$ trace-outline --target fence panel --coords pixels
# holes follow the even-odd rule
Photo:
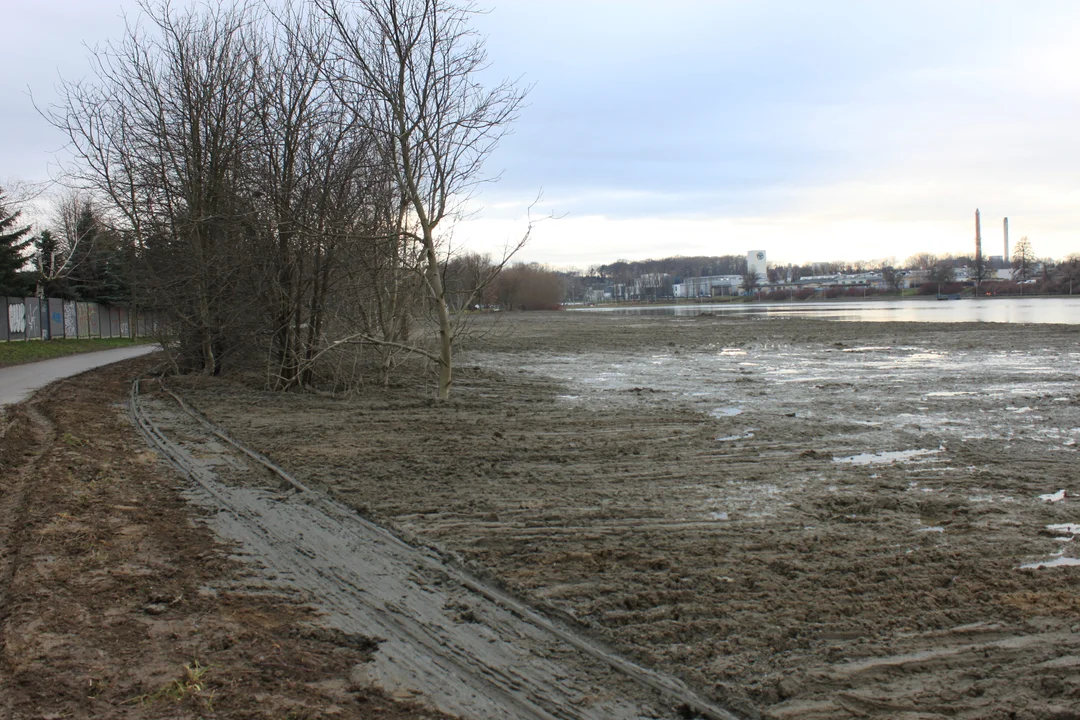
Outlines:
[[[75,301],[63,300],[63,315],[64,328],[63,333],[65,338],[78,338],[77,308]]]
[[[50,319],[48,309],[48,298],[44,298],[40,300],[39,316],[42,340],[51,340],[51,334]]]
[[[7,304],[8,334],[8,340],[21,340],[25,339],[26,329],[26,306],[23,298],[7,297]]]
[[[25,333],[26,340],[42,340],[41,313],[40,299],[28,297],[24,299],[26,324]]]
[[[77,327],[77,337],[81,339],[90,338],[90,333],[89,316],[88,303],[80,301],[76,301]]]
[[[0,342],[15,340],[56,340],[66,338],[118,338],[149,337],[155,333],[157,320],[150,311],[139,311],[126,307],[115,307],[94,302],[66,300],[61,298],[11,297],[0,295]]]
[[[111,330],[110,312],[108,306],[98,304],[99,328],[100,337],[105,339],[112,337]]]
[[[51,340],[65,337],[65,326],[64,303],[62,299],[54,298],[49,298],[47,303],[49,336]]]
[[[88,312],[89,336],[92,338],[99,338],[101,333],[100,314],[99,305],[94,302],[87,302]]]

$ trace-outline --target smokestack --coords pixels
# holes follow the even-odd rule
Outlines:
[[[977,269],[981,267],[982,256],[980,212],[976,208],[975,215],[975,260]]]
[[[1004,219],[1004,254],[1003,258],[1005,262],[1009,262],[1010,258],[1009,253],[1008,221],[1007,216]]]

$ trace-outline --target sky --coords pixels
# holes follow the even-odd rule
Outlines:
[[[470,204],[470,217],[453,230],[455,244],[494,255],[523,236],[530,217],[537,221],[518,259],[570,267],[679,255],[739,254],[763,248],[772,263],[905,258],[918,252],[972,253],[975,208],[982,210],[984,253],[1002,254],[1002,217],[1009,216],[1011,244],[1028,235],[1037,255],[1058,258],[1080,250],[1080,6],[1075,0],[1010,1],[711,0],[486,0],[473,24],[485,38],[490,62],[481,79],[491,83],[510,77],[531,88],[521,115],[484,167],[494,182],[484,184]],[[8,7],[0,63],[0,183],[46,181],[63,155],[62,138],[33,109],[54,102],[57,78],[78,79],[88,74],[87,47],[121,35],[124,12],[134,19],[139,10],[132,0],[39,0]]]

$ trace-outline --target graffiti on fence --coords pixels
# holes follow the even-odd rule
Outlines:
[[[14,334],[18,333],[20,334],[26,332],[26,317],[25,304],[21,302],[15,303],[9,301],[8,306],[8,326],[9,332]]]
[[[41,324],[41,315],[40,300],[37,298],[26,298],[24,305],[25,309],[25,331],[27,339],[42,339]]]
[[[62,299],[54,298],[49,298],[47,301],[49,316],[49,334],[50,338],[61,338],[65,336],[64,303]]]
[[[8,297],[0,295],[0,342],[11,340],[46,340],[70,338],[120,338],[143,337],[159,329],[158,321],[154,313],[90,302],[66,300],[60,298]]]
[[[63,332],[65,337],[72,338],[77,337],[77,321],[76,304],[72,301],[63,301]]]

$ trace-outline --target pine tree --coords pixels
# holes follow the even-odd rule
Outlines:
[[[29,291],[26,277],[21,272],[26,263],[25,250],[33,243],[33,238],[28,237],[32,226],[18,227],[18,220],[22,211],[8,212],[3,192],[0,188],[0,295],[23,296]]]

